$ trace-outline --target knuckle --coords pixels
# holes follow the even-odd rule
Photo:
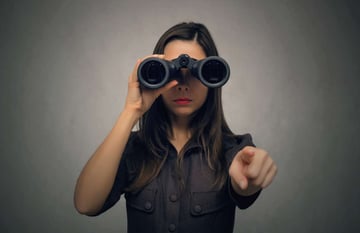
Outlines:
[[[256,179],[258,176],[259,172],[254,169],[248,169],[247,172],[247,177],[251,179]]]
[[[261,187],[263,183],[262,181],[257,179],[258,180],[255,180],[252,182],[254,186]]]

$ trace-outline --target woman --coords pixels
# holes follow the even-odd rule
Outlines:
[[[221,97],[221,88],[208,88],[192,75],[188,69],[182,69],[175,79],[158,89],[142,88],[138,81],[137,70],[142,59],[137,61],[128,83],[128,91],[124,108],[112,130],[87,163],[80,174],[76,186],[74,199],[76,208],[80,213],[92,216],[98,215],[113,206],[119,199],[121,194],[125,194],[127,208],[128,232],[232,232],[234,227],[235,205],[243,209],[248,207],[255,201],[262,189],[271,183],[277,171],[276,166],[265,150],[254,147],[250,135],[233,135],[224,118]],[[218,54],[215,44],[208,30],[204,25],[196,23],[181,23],[172,27],[161,36],[151,56],[171,61],[183,53],[195,59],[199,60]],[[139,131],[132,132],[133,127],[139,122]]]

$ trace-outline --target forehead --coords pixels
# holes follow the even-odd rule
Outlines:
[[[165,60],[171,60],[177,58],[179,55],[184,54],[188,54],[189,56],[198,60],[203,59],[207,56],[206,55],[202,47],[196,41],[178,40],[173,40],[166,45],[164,49]]]

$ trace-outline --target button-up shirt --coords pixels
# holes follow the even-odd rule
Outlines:
[[[107,210],[111,207],[119,200],[121,195],[125,193],[127,212],[127,219],[128,233],[232,233],[234,228],[235,208],[236,206],[242,209],[249,207],[257,198],[260,192],[246,197],[237,195],[231,185],[229,176],[223,187],[214,187],[214,172],[208,167],[208,163],[203,155],[200,145],[192,144],[185,149],[182,168],[183,170],[185,187],[181,189],[178,184],[178,176],[175,172],[175,168],[178,154],[175,148],[168,142],[168,150],[164,155],[166,158],[158,175],[148,184],[139,191],[135,192],[125,192],[125,188],[137,177],[133,170],[129,164],[132,157],[138,155],[135,153],[147,153],[142,152],[137,133],[132,133],[130,137],[121,160],[113,187],[103,207],[97,215]],[[223,140],[225,157],[228,165],[229,166],[236,153],[244,147],[249,145],[253,146],[252,140],[250,134],[246,134]]]

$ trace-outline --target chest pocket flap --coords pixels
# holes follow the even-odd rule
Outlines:
[[[191,214],[195,216],[198,216],[207,214],[215,212],[220,210],[225,207],[229,206],[232,203],[229,197],[226,192],[222,191],[213,191],[209,192],[195,192],[191,193],[191,199],[190,203],[191,207]]]
[[[157,190],[155,189],[145,189],[135,194],[133,193],[127,193],[125,196],[127,205],[138,210],[143,211],[149,213],[153,212],[155,207],[155,203]]]

